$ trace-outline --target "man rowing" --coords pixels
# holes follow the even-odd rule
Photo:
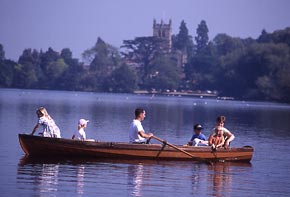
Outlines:
[[[144,109],[140,108],[136,108],[138,109],[135,109],[135,118],[132,122],[130,126],[129,133],[129,142],[131,143],[142,144],[149,143],[150,138],[154,135],[151,133],[146,134],[141,123],[145,118],[146,117],[146,113]]]

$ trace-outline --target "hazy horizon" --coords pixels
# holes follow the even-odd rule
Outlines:
[[[260,35],[263,28],[268,32],[272,32],[279,29],[283,29],[290,26],[290,14],[289,9],[290,5],[290,1],[284,0],[266,0],[262,1],[244,0],[238,0],[234,1],[228,0],[213,1],[207,0],[183,0],[185,1],[157,0],[138,1],[130,0],[116,1],[108,0],[97,0],[74,1],[64,0],[60,1],[54,0],[47,1],[31,0],[0,0],[0,23],[1,27],[0,38],[0,42],[4,47],[6,58],[17,61],[24,49],[29,48],[46,51],[50,47],[59,52],[64,48],[70,48],[73,53],[73,57],[81,59],[81,53],[90,48],[96,43],[98,37],[100,37],[106,42],[117,47],[121,46],[123,40],[133,39],[140,36],[151,36],[153,23],[154,18],[158,23],[162,19],[167,23],[171,18],[172,22],[172,33],[177,35],[182,19],[186,22],[190,35],[195,36],[196,29],[201,20],[206,20],[209,30],[210,40],[219,33],[225,33],[231,36],[245,38],[249,37],[256,38]]]

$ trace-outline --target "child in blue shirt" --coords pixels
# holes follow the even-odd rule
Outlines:
[[[188,145],[193,146],[208,146],[208,141],[206,141],[206,137],[205,135],[201,133],[203,128],[202,125],[198,124],[194,125],[194,133],[191,139],[188,143]]]

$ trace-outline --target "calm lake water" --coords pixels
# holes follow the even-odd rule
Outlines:
[[[145,196],[286,196],[290,196],[290,105],[263,102],[223,101],[212,99],[206,99],[159,96],[146,96],[126,94],[105,94],[74,92],[57,91],[0,89],[0,157],[1,163],[0,190],[1,196]],[[141,106],[147,110],[147,116],[143,124],[145,131],[149,131],[173,144],[185,144],[191,137],[193,124],[200,123],[205,127],[204,133],[207,137],[215,124],[216,117],[224,114],[227,118],[226,127],[235,134],[236,138],[231,146],[237,147],[248,145],[255,147],[254,157],[250,164],[219,163],[212,166],[206,164],[190,162],[142,161],[112,161],[108,160],[92,161],[58,160],[26,160],[19,144],[17,133],[30,133],[37,121],[35,110],[41,106],[45,106],[60,128],[62,137],[69,139],[77,128],[77,122],[79,118],[85,118],[90,120],[86,132],[88,137],[104,141],[128,141],[128,127],[134,117],[134,109]]]

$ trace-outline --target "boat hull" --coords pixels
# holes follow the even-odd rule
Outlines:
[[[23,134],[19,134],[20,145],[27,156],[32,157],[44,157],[49,156],[56,157],[58,156],[68,158],[82,157],[87,158],[99,158],[103,159],[107,158],[112,159],[138,159],[161,160],[178,160],[191,161],[195,160],[198,161],[202,160],[211,161],[228,161],[249,162],[252,158],[254,150],[252,147],[233,148],[225,149],[220,149],[214,152],[208,147],[176,146],[194,156],[192,157],[165,144],[134,144],[115,142],[104,142],[82,141],[60,138],[50,138]]]

